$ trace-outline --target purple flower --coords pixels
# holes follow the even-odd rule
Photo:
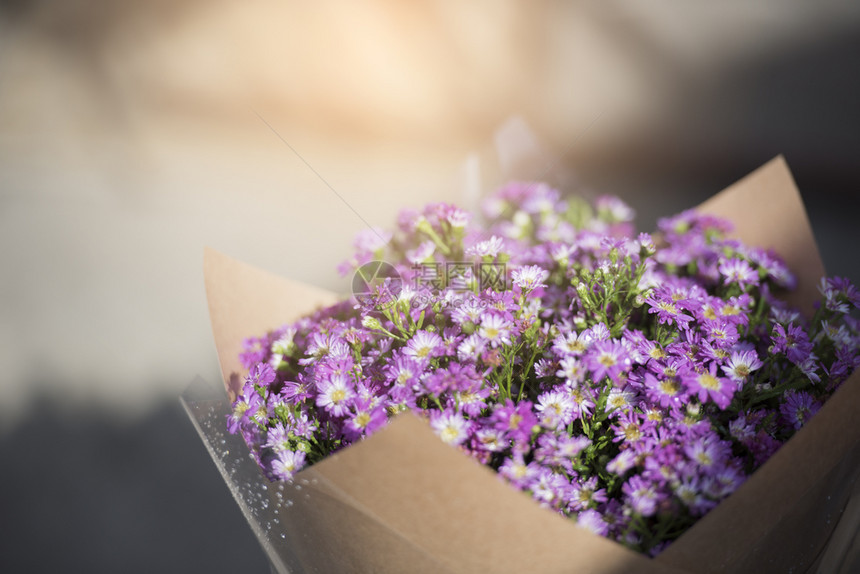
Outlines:
[[[705,496],[701,484],[701,477],[695,475],[686,478],[678,483],[674,488],[674,494],[690,511],[694,516],[700,516],[706,513],[716,505],[716,502],[712,501]]]
[[[711,363],[707,371],[699,373],[694,377],[688,378],[691,390],[698,395],[699,400],[703,403],[710,399],[722,409],[726,409],[731,402],[737,387],[731,380],[719,376],[717,372],[717,367],[716,363]]]
[[[556,372],[556,376],[565,378],[566,382],[572,386],[576,386],[584,380],[586,373],[586,369],[582,362],[575,357],[571,356],[563,358],[559,364],[559,368]]]
[[[439,369],[423,378],[423,386],[432,394],[438,395],[445,392],[471,391],[476,390],[480,385],[482,379],[475,369],[473,365],[461,365],[457,363],[451,363],[447,369]]]
[[[570,483],[562,476],[545,467],[541,467],[538,472],[534,480],[529,484],[527,488],[532,491],[533,498],[547,506],[552,505],[559,504],[566,498],[566,494],[570,487]]]
[[[463,361],[468,360],[473,360],[482,354],[486,348],[486,340],[480,337],[477,333],[473,333],[464,339],[457,348],[457,355],[459,359]]]
[[[460,413],[453,411],[434,411],[431,415],[431,426],[438,436],[445,442],[452,445],[458,445],[464,442],[468,437],[471,424]]]
[[[427,360],[437,355],[444,348],[444,341],[437,333],[423,330],[418,330],[408,342],[403,351],[406,355],[414,357],[419,360]]]
[[[659,378],[650,373],[645,373],[644,386],[646,394],[649,400],[664,408],[674,405],[680,405],[683,400],[686,396],[685,388],[678,376],[666,376]]]
[[[291,445],[289,437],[289,432],[282,422],[279,421],[274,427],[268,429],[266,441],[263,446],[278,452],[291,449]]]
[[[623,475],[636,464],[636,453],[631,449],[621,450],[621,452],[607,464],[607,471],[619,475]]]
[[[501,345],[511,345],[511,323],[498,314],[493,313],[485,314],[477,334],[492,347],[497,347]]]
[[[384,408],[380,406],[375,406],[370,400],[364,399],[354,401],[354,410],[347,419],[344,427],[345,435],[348,440],[353,441],[362,436],[369,436],[387,423],[387,416]]]
[[[559,434],[548,432],[540,434],[537,441],[538,445],[534,452],[536,460],[547,466],[563,468],[569,475],[573,472],[572,461],[578,457],[581,452],[591,444],[591,440],[584,436],[568,436],[565,430],[560,430]]]
[[[489,240],[482,241],[465,250],[466,255],[474,255],[480,257],[484,257],[493,258],[497,257],[504,248],[504,243],[502,238],[493,235]]]
[[[790,390],[785,393],[784,401],[780,406],[780,412],[788,423],[795,429],[800,429],[820,409],[821,405],[807,392]]]
[[[588,509],[583,511],[578,514],[576,524],[581,527],[586,529],[599,536],[607,536],[609,532],[609,527],[601,514],[595,510]]]
[[[591,333],[586,331],[580,333],[572,332],[565,334],[560,334],[554,339],[552,349],[559,357],[564,357],[568,355],[581,356],[588,348],[591,343]]]
[[[725,442],[714,438],[713,435],[707,435],[684,447],[685,452],[689,458],[702,468],[708,471],[719,468],[730,454],[730,446]]]
[[[574,413],[575,405],[569,393],[562,391],[549,391],[539,395],[537,405],[534,407],[541,416],[541,423],[548,428],[555,428],[559,426],[566,426],[574,420],[575,412]]]
[[[514,284],[525,292],[529,292],[541,287],[547,286],[543,283],[549,275],[547,271],[538,266],[531,266],[524,266],[514,270],[512,274],[512,279]]]
[[[269,349],[268,341],[268,337],[260,337],[258,338],[252,337],[244,340],[242,345],[243,349],[239,357],[241,365],[246,368],[250,368],[254,365],[265,360],[267,354]]]
[[[540,471],[540,467],[537,463],[533,462],[526,464],[521,453],[514,453],[512,457],[506,459],[500,467],[499,472],[502,476],[509,480],[510,483],[521,489],[527,488],[535,479]]]
[[[657,289],[651,296],[646,298],[645,302],[650,306],[649,313],[657,313],[659,323],[663,324],[667,323],[680,325],[688,323],[694,319],[692,317],[684,313],[675,300],[667,292]]]
[[[623,485],[622,490],[628,503],[633,511],[645,517],[653,515],[657,510],[658,494],[655,486],[647,481],[639,475],[634,475]]]
[[[318,383],[318,393],[316,399],[316,405],[323,408],[334,416],[341,417],[346,414],[350,401],[355,395],[351,381],[344,375],[336,375],[331,378]]]
[[[311,389],[313,385],[304,379],[304,378],[301,374],[297,377],[298,381],[286,381],[280,392],[284,398],[290,402],[295,403],[300,403],[305,400],[312,397]]]
[[[849,313],[852,307],[856,309],[860,308],[860,292],[848,279],[840,277],[834,277],[830,278],[822,278],[819,289],[825,300],[826,309],[836,312],[845,314]]]
[[[723,261],[719,266],[719,272],[724,278],[725,285],[736,284],[743,288],[758,285],[759,281],[758,273],[744,259],[733,258]]]
[[[759,359],[758,355],[754,349],[739,351],[732,352],[727,364],[721,367],[723,371],[729,378],[738,383],[743,383],[751,373],[761,368],[763,364]]]
[[[492,418],[495,423],[495,428],[499,430],[505,431],[512,440],[519,441],[528,442],[531,436],[532,430],[538,423],[538,421],[532,410],[532,403],[529,401],[522,401],[516,405],[509,398],[504,405],[499,404],[493,413]]]
[[[792,323],[788,325],[787,330],[781,323],[775,323],[772,335],[773,344],[770,350],[771,353],[784,353],[789,360],[796,365],[804,363],[809,357],[812,352],[813,346],[806,332],[800,327]]]
[[[585,357],[585,364],[592,374],[592,378],[597,382],[608,376],[615,383],[619,382],[621,374],[627,371],[630,367],[631,363],[628,350],[621,342],[613,340],[604,340],[593,343]]]
[[[289,481],[293,478],[294,474],[303,468],[305,464],[305,453],[300,451],[290,451],[286,450],[278,453],[271,465],[272,474],[279,480]]]
[[[607,501],[607,494],[604,488],[598,488],[598,480],[595,475],[587,479],[577,479],[572,482],[569,497],[569,506],[572,511],[576,512],[581,511]]]

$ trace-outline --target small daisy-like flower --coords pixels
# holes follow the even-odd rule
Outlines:
[[[284,426],[283,422],[279,421],[274,427],[268,429],[266,441],[263,446],[270,448],[276,452],[290,450],[291,447],[288,430]]]
[[[420,377],[423,373],[424,369],[420,362],[415,360],[412,356],[399,356],[388,365],[385,370],[389,382],[397,386],[410,387],[418,382]]]
[[[819,290],[824,297],[826,308],[832,311],[845,314],[849,313],[852,307],[856,309],[860,307],[860,292],[848,279],[840,277],[833,277],[831,278],[822,278],[819,286]]]
[[[606,403],[606,412],[624,410],[632,404],[636,396],[630,391],[614,388],[610,390]]]
[[[718,268],[720,273],[724,278],[725,285],[736,284],[743,288],[750,286],[758,285],[759,281],[758,273],[751,267],[747,261],[737,258],[733,258],[722,262]]]
[[[679,483],[674,488],[675,495],[694,515],[698,516],[702,515],[715,506],[716,502],[711,501],[703,495],[702,489],[697,478],[698,477],[688,477]]]
[[[595,206],[598,212],[598,217],[610,223],[628,222],[634,220],[635,214],[633,209],[618,197],[614,196],[602,195],[595,200]]]
[[[786,394],[783,402],[780,407],[780,411],[783,416],[795,429],[800,429],[820,409],[821,405],[808,393],[800,391],[789,390]]]
[[[449,206],[449,208],[445,214],[445,219],[452,228],[459,229],[463,229],[468,225],[470,218],[469,213],[453,206]]]
[[[498,314],[492,313],[484,316],[478,331],[479,336],[485,340],[493,347],[497,347],[501,345],[511,345],[511,324]]]
[[[488,240],[482,241],[471,247],[465,250],[465,255],[475,255],[479,257],[486,257],[493,258],[497,257],[504,247],[503,239],[497,236],[493,236]]]
[[[716,468],[722,465],[731,452],[730,447],[726,442],[715,439],[712,435],[708,435],[684,447],[684,451],[691,460],[704,469],[709,470]]]
[[[584,380],[587,370],[580,360],[575,357],[571,356],[570,357],[566,357],[560,361],[559,365],[560,369],[555,373],[559,377],[565,378],[567,383],[574,386],[579,384]]]
[[[755,350],[748,350],[744,351],[734,351],[728,361],[727,364],[721,367],[724,373],[735,382],[739,383],[743,383],[752,372],[761,368],[763,364],[760,360]]]
[[[387,418],[384,407],[378,406],[374,406],[371,400],[356,400],[353,413],[346,419],[345,432],[347,440],[355,440],[362,436],[369,436],[387,423]]]
[[[571,483],[571,487],[569,495],[569,503],[571,510],[576,511],[584,510],[596,503],[602,503],[607,501],[607,495],[605,489],[598,488],[598,484],[597,477],[593,477],[583,480],[575,480]]]
[[[423,330],[418,330],[408,342],[406,346],[403,350],[404,354],[414,357],[419,360],[426,360],[435,356],[444,346],[444,341],[437,333]]]
[[[607,471],[621,476],[634,466],[636,462],[636,454],[631,448],[623,450],[607,464]]]
[[[516,453],[511,457],[506,459],[499,469],[499,473],[506,478],[513,485],[521,489],[525,488],[536,479],[539,472],[540,466],[534,462],[526,464],[521,453]]]
[[[247,414],[250,408],[250,404],[244,396],[240,396],[234,401],[231,413],[227,415],[228,431],[232,434],[237,433],[240,429],[242,422],[247,419]]]
[[[535,408],[541,415],[541,420],[544,425],[549,428],[555,428],[559,426],[565,426],[574,420],[574,404],[569,394],[564,392],[554,391],[550,391],[540,395]]]
[[[259,363],[250,369],[248,376],[246,378],[246,384],[257,386],[267,387],[276,379],[276,375],[271,365],[267,363]]]
[[[349,400],[355,396],[352,385],[348,378],[344,375],[336,375],[322,382],[318,383],[318,392],[316,400],[316,405],[323,408],[336,417],[342,417],[347,412]]]
[[[569,484],[562,475],[557,474],[547,467],[541,467],[535,480],[529,485],[533,498],[544,504],[549,505],[553,504],[563,498],[563,493],[569,488]]]
[[[426,261],[432,257],[435,251],[436,247],[433,241],[425,241],[415,248],[415,249],[407,251],[406,256],[407,260],[414,265],[418,265]]]
[[[469,359],[474,360],[486,349],[486,341],[477,334],[473,333],[464,339],[459,345],[457,349],[457,355],[460,360],[464,360]]]
[[[787,328],[777,322],[774,326],[772,334],[773,344],[770,350],[773,353],[784,353],[789,360],[796,365],[802,363],[807,360],[812,353],[813,347],[808,335],[803,328],[792,323]]]
[[[604,537],[608,535],[609,530],[609,526],[606,522],[601,514],[597,511],[592,509],[581,511],[577,516],[576,523],[578,526],[586,529],[597,535]]]
[[[726,378],[718,376],[716,363],[711,363],[708,371],[700,373],[695,376],[688,379],[692,391],[697,393],[700,401],[704,403],[709,398],[722,409],[726,409],[731,402],[737,387],[733,382]]]
[[[599,381],[605,377],[609,377],[614,382],[618,382],[622,373],[627,371],[631,364],[628,351],[622,343],[612,340],[601,340],[592,345],[585,357],[585,362],[595,381]]]
[[[813,383],[819,383],[821,379],[818,373],[818,358],[813,352],[801,362],[796,365],[799,370]]]
[[[655,486],[639,475],[634,475],[623,485],[622,490],[626,497],[628,503],[633,511],[645,517],[653,515],[656,511],[657,507],[658,495]]]
[[[658,292],[656,289],[650,297],[646,297],[645,301],[649,306],[649,313],[657,313],[659,323],[674,323],[680,325],[688,323],[694,319],[691,316],[684,313],[675,300],[664,292]]]
[[[470,423],[459,413],[452,411],[434,411],[431,417],[431,426],[438,436],[445,442],[452,445],[458,445],[464,442],[468,437]]]
[[[494,428],[483,427],[475,432],[476,442],[478,448],[491,452],[500,452],[506,449],[507,445],[503,439],[503,432]]]
[[[528,292],[540,287],[545,287],[547,286],[543,283],[549,275],[547,271],[538,266],[526,266],[515,269],[512,273],[512,278],[514,285],[520,287],[524,292]]]
[[[644,381],[645,392],[649,399],[664,408],[674,405],[679,405],[685,395],[685,390],[680,378],[676,376],[666,376],[659,378],[650,373],[646,373]]]
[[[279,480],[290,481],[294,475],[305,466],[305,453],[301,451],[292,451],[286,450],[278,453],[278,454],[271,464],[272,474]]]
[[[560,335],[554,339],[552,349],[559,357],[563,357],[569,355],[581,356],[588,348],[591,343],[591,334],[587,332],[575,333],[577,332],[571,332],[565,335]]]
[[[377,227],[363,229],[358,232],[354,240],[353,244],[356,249],[362,251],[374,252],[385,248],[392,239],[393,235],[390,231]]]
[[[537,425],[538,421],[532,410],[532,403],[529,401],[523,401],[517,404],[508,399],[505,405],[498,404],[491,418],[495,421],[495,428],[507,432],[512,439],[526,442],[530,439],[533,427]]]

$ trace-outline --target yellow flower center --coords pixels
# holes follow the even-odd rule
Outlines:
[[[577,340],[578,341],[568,342],[567,345],[568,350],[573,353],[582,352],[586,349],[583,343]]]
[[[677,395],[680,390],[680,383],[677,379],[671,378],[659,383],[659,388],[661,392],[667,395],[673,396]]]
[[[704,388],[714,391],[719,390],[720,386],[719,380],[715,377],[707,373],[706,373],[699,376],[698,380],[700,385]]]
[[[335,389],[331,394],[331,401],[333,404],[337,404],[346,399],[346,391],[343,389]]]
[[[663,302],[657,304],[660,309],[672,314],[677,314],[678,312],[676,307],[674,304]]]
[[[738,306],[727,304],[722,309],[723,315],[735,315],[739,314],[740,310]]]
[[[365,412],[360,412],[354,419],[354,424],[361,428],[365,428],[369,423],[371,419],[370,415]]]
[[[636,425],[630,424],[625,427],[624,432],[625,438],[630,441],[636,441],[641,437],[641,433],[639,429]]]
[[[712,465],[713,461],[712,459],[706,452],[702,451],[697,454],[696,458],[702,465],[707,467]]]
[[[666,353],[661,349],[659,347],[655,347],[649,351],[649,356],[652,358],[656,359],[660,359],[666,357]]]
[[[451,443],[456,440],[459,435],[458,429],[451,425],[444,427],[441,433],[441,438],[445,443]]]

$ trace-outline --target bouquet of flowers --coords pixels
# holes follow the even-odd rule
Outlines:
[[[410,571],[425,561],[428,569],[514,571],[506,540],[532,554],[529,563],[547,571],[572,571],[628,561],[643,570],[682,567],[700,570],[760,562],[763,556],[736,544],[710,565],[693,564],[703,545],[734,544],[729,533],[710,541],[703,516],[744,494],[744,484],[796,434],[801,438],[812,418],[860,363],[860,323],[850,314],[860,306],[860,291],[844,279],[816,277],[820,302],[810,305],[809,264],[798,275],[771,249],[732,237],[733,223],[716,215],[740,193],[788,173],[779,159],[706,207],[661,220],[655,234],[633,233],[633,211],[617,198],[599,197],[592,205],[539,183],[510,183],[483,202],[484,223],[454,205],[436,204],[401,214],[395,231],[369,229],[356,240],[356,252],[341,268],[354,275],[352,299],[335,303],[330,295],[302,286],[301,299],[324,306],[284,324],[273,325],[260,309],[256,321],[269,327],[244,341],[237,355],[237,332],[217,341],[233,402],[227,418],[229,433],[240,433],[264,476],[277,484],[311,475],[316,486],[413,545]],[[486,516],[455,514],[477,486],[495,506],[515,505],[509,520],[524,520],[502,535]],[[362,542],[346,562],[359,570],[380,568],[377,559],[399,572],[396,558],[376,558]],[[438,495],[440,473],[456,481],[462,469],[482,481],[463,492]],[[477,552],[429,528],[438,523],[489,547]],[[822,475],[840,461],[850,474],[857,468],[840,444],[828,444],[834,450]],[[768,523],[761,532],[746,533],[758,547],[775,524]],[[570,540],[550,556],[533,556],[555,541]],[[786,303],[785,293],[793,289],[801,295],[799,309]],[[400,459],[376,469],[361,469],[380,457]],[[498,473],[491,482],[477,463]],[[621,548],[660,557],[653,562]],[[814,476],[800,487],[826,483]],[[212,312],[217,339],[219,313]],[[334,533],[333,519],[321,530]]]

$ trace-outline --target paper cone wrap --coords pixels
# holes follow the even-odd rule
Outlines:
[[[856,372],[803,428],[735,492],[653,560],[633,552],[612,541],[596,536],[537,504],[529,496],[510,487],[493,472],[437,438],[427,423],[412,414],[401,414],[376,434],[297,474],[292,485],[269,483],[243,449],[241,437],[226,435],[224,417],[229,410],[223,399],[185,400],[209,446],[230,440],[233,447],[219,466],[230,484],[232,473],[240,472],[243,487],[231,487],[276,567],[283,572],[528,572],[559,573],[807,571],[828,558],[825,548],[851,495],[860,457],[860,378]],[[226,389],[232,392],[243,374],[237,360],[243,339],[273,330],[337,299],[334,293],[273,276],[208,249],[205,254],[205,278],[214,335]],[[706,212],[726,217],[736,225],[735,235],[750,245],[775,249],[800,279],[792,303],[811,310],[818,282],[824,271],[800,196],[784,160],[780,156],[700,206]],[[220,423],[222,430],[204,428]]]

